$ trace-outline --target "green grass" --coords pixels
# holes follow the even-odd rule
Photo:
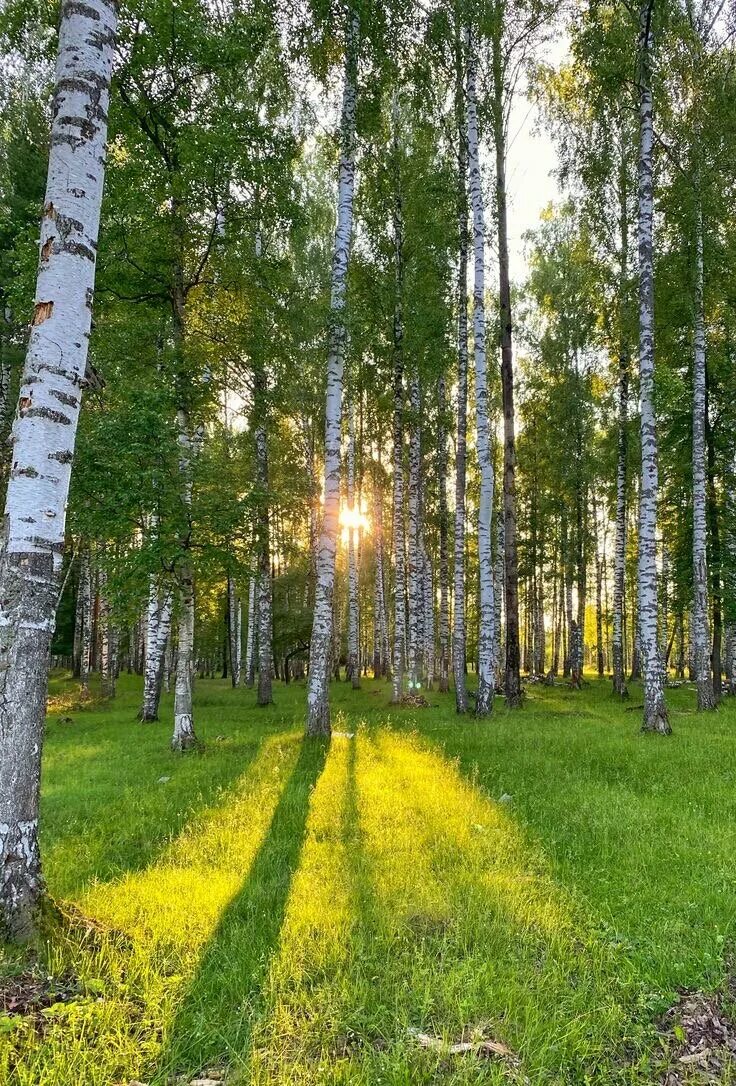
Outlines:
[[[333,685],[334,726],[355,736],[334,737],[330,746],[302,741],[303,686],[277,687],[275,707],[256,710],[253,695],[215,681],[198,683],[195,708],[204,752],[178,757],[167,751],[169,724],[137,725],[138,681],[124,676],[114,705],[50,712],[44,767],[42,842],[49,890],[97,922],[91,934],[75,922],[40,948],[42,963],[53,975],[76,977],[79,998],[49,1009],[40,1024],[0,1017],[0,1082],[21,1086],[107,1086],[136,1079],[157,1085],[211,1066],[228,1067],[231,1083],[387,1086],[521,1082],[536,1084],[652,1084],[663,1056],[654,1025],[680,986],[713,990],[725,982],[736,902],[736,704],[727,703],[714,715],[696,715],[692,690],[671,691],[673,738],[639,735],[639,715],[612,703],[608,685],[591,682],[582,693],[534,686],[523,713],[508,715],[501,705],[489,721],[456,718],[451,697],[430,694],[430,710],[389,710],[387,687],[367,679],[361,692]],[[494,1037],[518,1053],[522,1067],[419,1048],[411,1029],[454,1041],[469,1027]],[[5,971],[21,967],[16,953],[6,952]],[[55,693],[69,692],[68,681],[58,678]]]

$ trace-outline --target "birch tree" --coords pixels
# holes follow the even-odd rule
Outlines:
[[[85,5],[68,4],[62,9],[55,77],[53,118],[33,320],[12,435],[13,465],[5,502],[5,543],[0,564],[0,651],[3,657],[0,708],[0,935],[17,939],[31,935],[43,886],[38,841],[39,782],[49,655],[64,542],[66,505],[87,355],[95,277],[95,262],[103,186],[107,114],[117,10],[106,0],[91,0]]]
[[[480,166],[476,87],[477,60],[472,35],[468,29],[465,37],[467,72],[466,91],[468,170],[473,223],[474,270],[473,323],[476,417],[476,439],[480,479],[478,522],[479,611],[478,685],[475,714],[482,717],[492,712],[496,678],[493,673],[494,629],[495,614],[492,535],[491,530],[494,490],[494,478],[488,402],[488,386],[485,341],[485,217]]]
[[[658,474],[656,420],[654,404],[654,306],[653,251],[654,203],[653,156],[654,152],[653,101],[651,82],[652,21],[654,0],[644,0],[639,11],[639,104],[640,138],[638,196],[639,306],[639,333],[640,400],[642,460],[639,523],[638,593],[638,623],[644,693],[643,730],[665,734],[671,733],[664,693],[664,679],[658,636],[657,533]]]
[[[340,157],[338,169],[338,208],[332,268],[331,307],[327,369],[324,474],[324,508],[317,561],[317,576],[307,695],[307,733],[313,736],[330,734],[329,680],[336,553],[339,515],[341,426],[344,359],[346,334],[344,313],[353,216],[359,24],[358,13],[348,5],[345,12],[344,83],[340,127]]]
[[[467,284],[469,235],[468,230],[467,167],[467,130],[465,98],[463,51],[458,27],[455,46],[455,104],[457,139],[457,214],[458,236],[457,303],[457,380],[456,403],[455,504],[454,522],[452,662],[456,709],[459,714],[467,712],[466,663],[465,556],[467,441],[467,393],[469,352],[468,341],[468,288]]]
[[[348,653],[347,676],[351,681],[353,689],[360,689],[359,601],[357,547],[358,526],[355,501],[355,422],[353,405],[349,408],[348,429],[347,476],[348,546]]]

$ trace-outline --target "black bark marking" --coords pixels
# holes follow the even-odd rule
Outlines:
[[[77,0],[66,0],[62,7],[62,18],[68,17],[74,14],[80,15],[97,22],[100,22],[100,15],[98,11],[91,7]]]
[[[48,459],[57,461],[63,464],[67,464],[73,462],[73,452],[69,450],[64,450],[48,454]]]
[[[39,472],[34,467],[29,465],[29,466],[23,468],[15,469],[13,473],[14,477],[22,477],[35,478],[39,477]]]
[[[83,242],[70,241],[61,246],[62,251],[74,255],[80,256],[85,258],[92,262],[95,262],[95,254],[93,250]]]
[[[67,425],[71,424],[71,419],[63,413],[47,407],[43,406],[35,408],[32,407],[25,412],[25,417],[37,417],[44,418],[63,425]]]
[[[79,403],[79,398],[68,393],[55,389],[51,389],[50,394],[59,400],[59,401],[67,406],[77,407]]]

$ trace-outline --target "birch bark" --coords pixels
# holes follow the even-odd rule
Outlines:
[[[704,296],[703,227],[702,207],[698,196],[695,230],[695,300],[693,379],[692,434],[693,510],[693,599],[692,622],[693,650],[698,710],[711,710],[716,708],[710,661],[710,638],[708,608],[707,517],[706,510],[706,356]]]
[[[394,99],[393,110],[393,195],[392,218],[394,278],[394,308],[392,332],[393,350],[392,501],[392,545],[394,561],[394,633],[392,657],[392,703],[399,703],[403,695],[407,647],[406,608],[406,563],[404,529],[405,480],[404,475],[404,331],[403,308],[404,272],[403,208],[402,204],[398,108]]]
[[[613,693],[622,698],[629,697],[625,679],[624,630],[625,572],[627,521],[626,471],[628,443],[628,410],[629,364],[628,354],[622,347],[619,352],[618,409],[618,436],[616,509],[614,559],[612,659],[613,667]]]
[[[5,503],[5,544],[0,561],[0,654],[4,663],[0,676],[0,937],[22,938],[31,934],[43,887],[38,844],[38,801],[50,640],[52,636],[65,530],[65,513],[88,346],[95,275],[95,260],[103,184],[108,99],[116,22],[115,6],[107,0],[90,0],[84,4],[65,4],[61,11],[47,183],[41,227],[40,256],[34,313],[12,436],[12,465]]]
[[[317,562],[317,576],[307,696],[307,734],[314,736],[331,734],[328,683],[329,679],[336,553],[339,513],[341,424],[344,358],[346,334],[344,314],[349,257],[352,235],[355,167],[355,133],[359,23],[358,14],[348,5],[346,13],[346,31],[343,97],[341,119],[341,151],[338,172],[338,199],[337,222],[332,266],[331,309],[326,395],[324,509]]]
[[[351,404],[349,412],[347,461],[348,511],[348,647],[347,676],[351,681],[353,689],[360,689],[359,603],[358,592],[357,537],[358,530],[355,515],[355,425],[354,412]]]
[[[639,591],[639,636],[644,688],[644,707],[643,730],[666,734],[671,732],[665,700],[658,634],[656,542],[658,486],[656,419],[654,405],[654,337],[653,243],[654,194],[653,189],[653,102],[650,82],[652,37],[651,23],[654,0],[643,0],[640,11],[640,61],[639,94],[640,139],[638,194],[639,219],[638,226],[639,268],[640,400],[642,463],[639,527],[638,587]]]
[[[257,620],[256,605],[256,577],[252,574],[249,581],[248,606],[248,622],[246,640],[245,682],[249,689],[253,687],[255,679],[255,632]]]
[[[418,372],[413,371],[409,384],[410,427],[409,438],[408,519],[408,659],[410,689],[419,685],[421,674],[422,636],[422,622],[421,617],[424,601],[422,581],[421,543],[421,486],[420,473],[421,459],[420,388]]]
[[[496,678],[493,672],[494,624],[495,617],[491,526],[494,490],[494,478],[489,421],[485,323],[485,216],[480,165],[476,89],[477,58],[469,29],[465,37],[467,74],[466,79],[467,142],[470,199],[472,211],[474,262],[473,325],[476,416],[476,441],[480,480],[478,522],[479,602],[478,683],[475,715],[484,716],[492,712]]]
[[[160,698],[163,682],[165,653],[171,629],[173,597],[170,588],[165,588],[161,594],[156,577],[151,576],[149,583],[149,597],[146,617],[144,687],[142,707],[138,716],[141,722],[152,722],[158,720]]]
[[[80,639],[80,670],[79,674],[82,698],[89,698],[89,679],[91,660],[92,636],[92,602],[90,556],[86,548],[81,555],[80,576],[80,591],[82,614],[82,623]]]
[[[469,236],[468,225],[467,176],[467,132],[462,48],[459,33],[456,45],[456,114],[458,149],[457,203],[458,233],[457,314],[457,371],[455,497],[453,562],[453,614],[452,661],[456,708],[458,714],[467,712],[468,703],[466,681],[465,550],[467,443],[467,392],[469,352],[468,347],[468,292],[467,283]]]
[[[240,623],[241,603],[237,593],[234,579],[230,574],[227,579],[228,621],[228,631],[231,683],[234,689],[240,685],[241,673]]]
[[[196,746],[197,741],[194,729],[193,705],[194,637],[195,606],[193,574],[187,539],[183,542],[181,559],[178,571],[179,597],[179,612],[175,675],[174,708],[174,727],[171,743],[172,750],[183,752]],[[192,501],[192,443],[189,418],[185,409],[181,407],[177,414],[179,430],[179,470],[182,481],[182,498],[187,515],[190,513]]]
[[[438,430],[437,475],[439,515],[439,587],[440,593],[439,616],[439,691],[445,693],[449,690],[450,646],[449,581],[449,519],[447,495],[447,436],[446,419],[447,405],[445,377],[443,373],[438,380]]]
[[[504,69],[500,31],[495,29],[492,38],[493,99],[493,129],[496,158],[497,227],[499,260],[499,290],[501,345],[501,376],[504,422],[503,484],[505,529],[505,597],[506,643],[505,688],[506,702],[509,708],[519,708],[522,703],[520,672],[517,533],[516,520],[516,494],[515,473],[516,463],[512,315],[509,265],[506,172],[505,88]]]
[[[268,492],[269,486],[268,444],[265,424],[262,420],[265,412],[265,374],[259,369],[255,373],[254,388],[255,419],[260,419],[255,429],[256,472],[259,495],[257,519],[257,542],[258,573],[257,580],[258,602],[258,681],[257,704],[263,707],[273,703],[272,684],[274,666],[273,655],[273,634],[270,513]]]

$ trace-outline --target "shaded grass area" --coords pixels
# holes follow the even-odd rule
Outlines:
[[[303,686],[276,687],[277,706],[260,711],[251,694],[214,681],[197,685],[197,727],[206,751],[182,757],[168,753],[168,724],[137,725],[139,682],[124,676],[115,705],[49,713],[43,800],[43,847],[50,890],[96,921],[92,935],[74,925],[40,948],[41,964],[55,975],[74,975],[75,998],[45,1009],[39,1021],[0,1017],[0,1080],[22,1086],[170,1081],[212,1066],[227,1067],[232,1084],[461,1084],[519,1082],[566,1084],[656,1083],[663,1054],[653,1026],[679,986],[714,989],[724,982],[736,900],[736,756],[733,745],[736,706],[697,716],[691,690],[670,691],[675,730],[672,739],[638,735],[639,714],[612,703],[607,684],[591,682],[582,693],[535,686],[521,715],[498,710],[490,722],[456,717],[451,696],[429,695],[429,710],[389,710],[387,687],[366,680],[362,691],[332,686],[336,728],[354,737],[334,737],[330,746],[302,741]],[[453,1041],[470,1031],[502,1041],[518,1054],[521,1065],[419,1048],[412,1030]],[[59,676],[52,705],[68,704],[70,683]],[[4,970],[20,967],[8,953]]]

